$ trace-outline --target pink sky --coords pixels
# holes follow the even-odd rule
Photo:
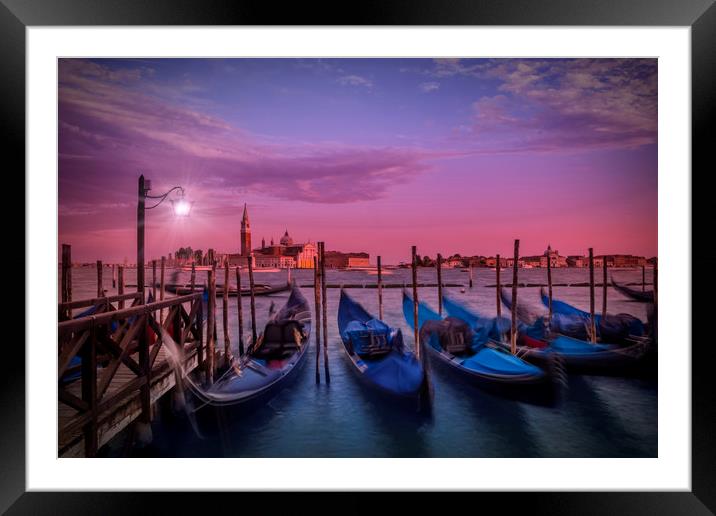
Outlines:
[[[325,240],[328,249],[381,254],[387,264],[407,260],[413,244],[421,254],[511,255],[513,239],[520,238],[522,254],[540,254],[549,243],[563,254],[606,253],[657,254],[657,165],[656,60],[432,60],[426,59],[264,60],[60,60],[59,97],[59,243],[71,243],[75,261],[134,262],[136,253],[136,192],[139,173],[152,180],[155,195],[181,184],[194,205],[190,218],[174,219],[168,203],[147,212],[147,259],[172,252],[181,246],[237,252],[242,204],[249,206],[254,246],[289,231],[296,241]]]

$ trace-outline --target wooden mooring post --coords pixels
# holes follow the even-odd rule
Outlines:
[[[510,343],[512,355],[516,354],[517,340],[517,332],[516,309],[517,300],[518,278],[519,248],[519,239],[516,239],[514,243],[513,277],[512,284],[511,311],[511,341]]]
[[[112,288],[116,288],[116,265],[114,264],[111,265],[112,283]]]
[[[252,340],[251,347],[255,346],[258,338],[257,336],[256,319],[255,304],[254,285],[253,262],[253,254],[250,254],[247,261],[248,263],[249,280],[250,296],[250,312],[251,316],[252,336]]]
[[[594,273],[594,269],[593,248],[589,248],[588,252],[589,254],[589,276],[590,298],[590,339],[594,344],[596,341],[595,308],[595,294]]]
[[[243,330],[243,315],[241,293],[241,267],[237,265],[236,270],[237,296],[238,327],[238,334],[239,332],[238,341],[239,355],[240,357],[244,355]]]
[[[646,291],[645,290],[645,275],[646,277],[645,270],[645,265],[643,265],[641,266],[642,272],[642,292]]]
[[[190,282],[191,288],[191,292],[194,293],[195,286],[196,280],[196,273],[195,262],[192,262],[191,273]]]
[[[61,303],[67,303],[72,301],[72,279],[71,246],[68,244],[62,244],[61,281]],[[71,309],[67,309],[64,315],[67,319],[71,317]]]
[[[230,270],[228,257],[224,262],[224,283],[222,301],[222,313],[223,317],[222,321],[224,341],[224,366],[228,367],[231,362],[231,349],[229,331],[229,317],[228,312],[230,281]],[[239,292],[237,292],[237,297],[241,297]]]
[[[320,242],[320,255],[321,277],[321,291],[322,313],[322,328],[324,357],[324,368],[325,380],[327,384],[330,383],[330,379],[328,355],[328,351],[327,312],[327,277],[325,263],[325,242]]]
[[[166,258],[162,255],[160,262],[160,286],[159,299],[164,301],[165,291],[165,274]],[[164,320],[164,311],[162,308],[159,313],[160,324],[163,324]]]
[[[319,257],[315,255],[313,260],[314,266],[314,289],[315,311],[315,332],[316,354],[316,371],[315,376],[317,385],[320,382],[320,366],[319,364],[321,352],[321,295],[320,276]]]
[[[157,301],[157,289],[156,291],[157,283],[156,279],[157,273],[157,266],[156,259],[152,260],[152,293],[153,301]]]
[[[118,266],[117,273],[117,287],[118,295],[124,295],[124,266]],[[118,304],[119,309],[123,309],[125,306],[124,300],[120,300]]]
[[[608,289],[607,279],[608,273],[606,255],[603,258],[603,272],[602,295],[602,320],[604,320],[607,314],[607,287]]]
[[[417,281],[417,257],[416,246],[412,246],[411,251],[412,281],[413,307],[414,337],[415,353],[417,358],[420,359],[421,352],[420,345],[419,324],[418,309],[419,305]]]
[[[496,307],[497,319],[501,318],[501,282],[501,261],[500,256],[498,253],[496,256]]]
[[[551,255],[550,257],[548,253],[547,268],[548,292],[548,325],[551,330],[551,326],[553,314],[552,299],[553,299],[552,280]]]
[[[377,282],[378,296],[379,314],[379,318],[382,322],[383,318],[383,299],[382,292],[383,288],[382,275],[382,269],[381,256],[377,256]]]
[[[437,277],[438,303],[439,314],[442,318],[442,307],[443,303],[442,296],[442,257],[439,252],[436,259]]]
[[[470,263],[468,267],[469,275],[469,288],[473,288],[473,270],[472,263]]]
[[[214,380],[215,364],[215,311],[216,293],[215,268],[211,270],[207,271],[208,277],[208,284],[207,323],[207,350],[206,365],[207,369],[206,374],[207,384],[212,385]]]
[[[104,297],[103,280],[103,265],[101,260],[97,260],[96,264],[97,272],[97,298]]]

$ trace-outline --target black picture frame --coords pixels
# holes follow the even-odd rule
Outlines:
[[[15,161],[17,170],[25,170],[25,29],[32,26],[101,25],[450,25],[691,26],[692,120],[692,167],[690,179],[692,187],[692,271],[713,271],[716,265],[707,240],[713,233],[713,215],[697,198],[711,193],[706,184],[707,168],[713,171],[714,123],[716,117],[716,7],[713,0],[523,0],[384,1],[375,0],[353,3],[287,3],[279,6],[267,1],[135,0],[0,0],[0,61],[3,70],[0,85],[4,163]],[[691,492],[507,493],[461,494],[461,502],[451,498],[451,506],[473,504],[476,496],[519,512],[562,514],[716,514],[716,383],[712,371],[716,345],[705,336],[703,321],[707,319],[710,307],[706,298],[715,280],[694,275],[692,300],[680,300],[692,304],[692,336],[685,332],[684,339],[692,342],[692,488]],[[149,512],[158,495],[117,493],[25,493],[25,362],[24,335],[9,335],[4,342],[4,377],[0,391],[0,510],[13,514],[77,513],[128,514]],[[368,508],[374,495],[353,494],[334,501],[336,495],[315,497],[309,506],[313,512],[337,507]],[[236,504],[227,497],[239,497],[246,508],[261,500],[257,495],[212,495],[212,504],[229,509]],[[176,504],[185,513],[197,496],[162,496],[163,513],[172,510],[166,503]],[[11,265],[18,268],[25,263],[24,234],[15,239]],[[15,172],[16,188],[16,198],[25,199],[24,180]],[[417,494],[405,501],[425,509],[425,498]],[[272,512],[281,508],[284,501],[272,498]]]

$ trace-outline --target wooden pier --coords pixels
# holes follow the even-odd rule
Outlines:
[[[197,293],[141,305],[141,293],[132,293],[123,295],[60,303],[58,309],[60,316],[58,327],[58,430],[58,457],[96,457],[99,448],[133,422],[150,424],[152,415],[152,405],[169,392],[176,383],[175,372],[161,337],[159,313],[165,309],[166,315],[161,326],[184,350],[185,372],[206,368],[206,353],[203,336],[203,320],[202,295]],[[71,319],[72,310],[91,308],[91,314]],[[118,308],[119,304],[131,300],[133,305],[126,308]]]

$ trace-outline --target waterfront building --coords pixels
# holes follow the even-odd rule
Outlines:
[[[369,258],[369,254],[364,252],[356,253],[346,253],[335,251],[325,251],[325,266],[328,268],[345,268],[366,267],[370,267]]]
[[[241,256],[248,257],[251,253],[251,233],[247,207],[244,203],[243,218],[242,216],[240,235],[240,252]]]
[[[572,267],[581,268],[586,266],[587,264],[585,257],[580,255],[570,255],[566,258],[567,266]]]

